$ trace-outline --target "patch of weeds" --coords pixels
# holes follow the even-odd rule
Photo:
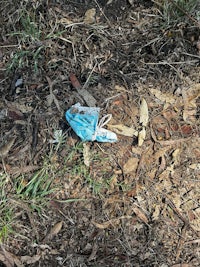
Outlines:
[[[16,195],[21,198],[24,199],[36,199],[34,200],[40,199],[46,196],[52,192],[52,189],[50,189],[50,186],[52,182],[52,180],[49,176],[45,169],[41,169],[34,174],[33,175],[30,180],[31,181],[26,182],[24,178],[20,178],[17,184],[16,185]]]
[[[189,19],[190,16],[194,16],[194,19],[198,19],[197,17],[196,8],[199,3],[199,1],[195,0],[173,0],[169,1],[153,1],[157,4],[158,4],[162,13],[164,21],[167,25],[173,25],[171,24],[182,22],[186,20],[184,19]]]
[[[27,11],[22,11],[22,15],[20,17],[18,22],[19,24],[19,31],[15,31],[9,34],[9,36],[16,36],[18,41],[19,47],[19,51],[16,51],[12,57],[11,57],[10,61],[7,66],[7,68],[8,72],[13,70],[19,67],[27,67],[31,65],[31,62],[33,62],[34,70],[36,72],[38,71],[39,61],[42,57],[42,51],[44,48],[44,46],[41,41],[42,40],[41,31],[39,27],[34,20]]]
[[[106,189],[109,189],[110,184],[110,180],[112,179],[103,179],[99,180],[99,181],[93,178],[89,175],[88,175],[85,177],[87,182],[92,190],[93,193],[97,195],[101,195],[102,191]]]
[[[33,174],[33,175],[29,181],[28,182],[22,177],[18,178],[15,184],[15,198],[20,199],[25,202],[29,204],[32,209],[36,210],[40,213],[41,209],[46,206],[48,202],[48,196],[56,190],[55,188],[51,188],[51,185],[54,178],[54,176],[48,174],[47,170],[43,169],[42,169]]]
[[[13,212],[11,208],[6,204],[8,203],[4,203],[0,205],[1,212],[0,221],[0,244],[4,242],[13,231],[12,227],[13,219]]]
[[[1,187],[0,194],[0,244],[4,242],[12,231],[13,211],[12,206],[11,208],[8,204],[8,200],[6,190],[7,183],[8,183],[6,174],[1,174],[0,177],[0,189]]]
[[[41,32],[39,28],[33,19],[28,12],[29,11],[23,11],[23,12],[20,18],[19,19],[19,25],[21,26],[21,30],[19,31],[14,32],[9,35],[13,36],[17,36],[20,45],[28,44],[32,44],[35,42],[39,41],[41,38]]]
[[[106,169],[105,171],[105,164],[108,159],[109,158],[103,158],[102,155],[95,153],[91,150],[90,153],[90,158],[91,166],[94,165],[94,172],[92,169],[84,164],[83,146],[83,142],[78,142],[72,147],[66,146],[66,151],[67,157],[63,158],[63,169],[59,171],[59,176],[63,174],[62,173],[66,175],[66,173],[70,174],[71,179],[81,178],[80,179],[80,181],[83,181],[83,185],[84,184],[90,188],[94,194],[101,194],[104,190],[109,188],[111,178],[105,178],[108,176],[107,171]],[[92,172],[98,173],[96,178],[96,176],[97,175]],[[97,169],[99,171],[95,171]]]
[[[29,50],[20,50],[14,53],[14,54],[11,58],[10,62],[7,65],[7,71],[10,72],[15,69],[18,68],[28,67],[33,60],[33,65],[35,73],[36,72],[38,72],[39,68],[39,61],[42,57],[41,51],[45,48],[41,46],[42,47],[40,47],[33,51]]]

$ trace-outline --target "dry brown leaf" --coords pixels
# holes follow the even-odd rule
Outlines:
[[[59,23],[67,25],[69,25],[75,23],[71,20],[67,18],[64,17],[62,18],[57,22]]]
[[[26,103],[19,103],[15,102],[15,106],[17,110],[21,111],[23,113],[27,113],[33,111],[33,107]]]
[[[173,161],[173,165],[177,165],[178,161],[179,163],[179,158],[181,150],[178,148],[177,149],[176,148],[172,154]]]
[[[88,259],[89,262],[95,259],[96,257],[96,255],[99,249],[99,247],[97,243],[94,243],[92,249],[92,251]]]
[[[192,86],[187,90],[183,90],[182,93],[184,103],[183,118],[185,122],[190,123],[195,123],[196,121],[197,104],[196,103],[198,97],[200,97],[200,83],[199,83]]]
[[[142,126],[146,127],[148,122],[149,117],[148,112],[148,106],[146,101],[143,97],[141,102],[140,109],[140,122],[142,125]]]
[[[137,172],[136,171],[138,166],[139,159],[134,157],[130,158],[129,158],[127,162],[124,164],[123,169],[124,174],[133,173],[133,174]]]
[[[179,264],[177,264],[170,266],[173,267],[192,267],[191,264],[183,263]]]
[[[83,155],[84,163],[88,168],[90,165],[90,147],[88,143],[83,143]]]
[[[127,90],[124,86],[116,85],[115,86],[115,90],[118,92],[126,92]]]
[[[165,103],[174,104],[176,100],[176,96],[175,96],[171,93],[166,93],[159,91],[161,90],[156,89],[152,89],[154,88],[150,89],[150,92],[157,98],[162,102]]]
[[[7,267],[24,267],[24,266],[17,256],[5,250],[5,249],[2,244],[1,246],[0,257],[0,262],[2,263]]]
[[[140,155],[142,154],[143,150],[141,147],[135,147],[133,146],[131,150],[133,154]]]
[[[14,143],[14,142],[16,138],[17,137],[11,137],[13,138],[9,138],[11,139],[9,140],[4,144],[1,146],[0,147],[0,155],[1,157],[5,157],[9,152]]]
[[[61,220],[60,222],[56,223],[52,228],[45,238],[44,240],[50,240],[56,235],[59,233],[62,227],[63,223]]]
[[[131,216],[121,216],[121,217],[113,219],[110,220],[103,223],[98,223],[93,221],[92,223],[98,228],[101,229],[105,229],[115,224],[119,224],[120,220],[125,219],[130,219],[133,217]]]
[[[54,102],[59,112],[60,110],[61,112],[60,104],[59,106],[59,102],[58,100],[53,92],[53,88],[54,82],[52,82],[50,78],[47,76],[46,75],[47,82],[48,80],[50,94],[49,95],[48,94],[46,98],[47,100],[47,105],[50,107],[53,102]]]
[[[107,124],[108,128],[109,129],[115,132],[115,133],[129,137],[138,136],[138,130],[137,132],[134,128],[126,126],[122,124],[115,125]]]
[[[73,86],[77,91],[81,98],[82,97],[86,103],[89,107],[93,107],[95,106],[97,101],[87,90],[82,87],[79,81],[75,75],[76,74],[71,73],[69,76],[71,82]]]
[[[162,192],[162,190],[166,190],[168,193],[169,189],[170,191],[171,189],[172,184],[170,178],[169,179],[170,174],[170,171],[167,169],[165,170],[158,176],[159,180],[159,184],[158,182],[155,186],[155,190],[158,192]]]
[[[197,209],[193,211],[194,215],[194,219],[192,220],[191,225],[195,231],[196,230],[198,232],[200,232],[200,208],[197,208]]]
[[[110,227],[111,223],[112,225],[112,220],[109,220],[109,221],[102,223],[98,223],[93,221],[92,223],[98,228],[101,229],[105,229],[109,227]]]
[[[27,265],[35,263],[40,260],[41,256],[39,255],[36,255],[32,256],[21,256],[21,260],[22,262],[27,264]]]
[[[155,209],[152,215],[152,221],[157,221],[159,219],[160,213],[161,208],[160,205],[156,205]]]
[[[110,182],[109,183],[109,191],[110,189],[112,193],[115,187],[118,183],[118,175],[114,174],[112,177]]]
[[[84,21],[85,24],[91,24],[95,22],[96,9],[94,8],[90,8],[92,9],[87,10],[85,14]]]
[[[0,262],[1,262],[7,267],[14,267],[14,263],[15,264],[13,259],[8,252],[4,250],[5,251],[0,251]]]
[[[138,146],[142,146],[143,143],[145,139],[146,135],[146,130],[144,126],[140,132],[139,131],[138,138]]]
[[[136,206],[134,206],[133,209],[134,212],[139,219],[145,223],[148,224],[148,219],[144,212],[139,208]]]
[[[200,163],[196,163],[189,165],[189,168],[196,170],[200,170]]]
[[[150,123],[150,126],[151,134],[153,141],[154,139],[154,142],[161,144],[159,145],[168,146],[172,146],[177,145],[183,142],[187,142],[187,141],[191,140],[191,137],[187,138],[182,138],[174,140],[167,140],[165,141],[161,140],[161,141],[157,139],[157,138],[154,132],[153,127]]]

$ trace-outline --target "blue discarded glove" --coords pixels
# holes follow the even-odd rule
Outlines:
[[[85,107],[80,105],[80,103],[78,103],[74,105],[65,113],[66,119],[76,134],[80,137],[82,141],[95,141],[95,140],[99,142],[108,142],[112,143],[117,141],[117,137],[116,134],[102,127],[112,118],[110,114],[103,117],[98,124],[100,108],[96,107]]]

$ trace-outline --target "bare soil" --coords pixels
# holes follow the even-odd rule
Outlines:
[[[9,177],[6,186],[7,205],[14,205],[15,216],[11,223],[13,231],[1,243],[0,266],[103,266],[142,266],[146,267],[157,266],[161,267],[200,266],[200,196],[199,192],[200,172],[200,122],[199,118],[200,102],[200,50],[199,45],[200,27],[187,17],[180,22],[167,25],[158,7],[151,1],[139,0],[127,1],[121,0],[109,1],[105,0],[43,1],[1,1],[0,46],[0,141],[8,146],[1,146],[1,154],[0,171],[2,176],[6,172]],[[112,119],[107,127],[115,131],[112,125],[119,125],[141,130],[140,113],[141,100],[145,99],[148,106],[149,116],[145,139],[142,146],[138,146],[138,137],[118,133],[118,143],[107,143],[87,142],[92,159],[88,167],[84,165],[83,145],[65,120],[65,113],[74,103],[86,104],[75,88],[77,84],[69,77],[72,73],[97,101],[97,106],[101,108],[101,116],[112,113]],[[16,192],[13,188],[22,176],[25,184],[29,182],[35,172],[44,167],[45,161],[49,168],[48,176],[53,177],[52,187],[60,188],[49,195],[38,211],[30,200],[16,197]],[[67,135],[64,144],[57,150],[51,142],[55,130],[61,130]],[[40,31],[39,37],[22,22],[22,18],[29,16]],[[93,9],[97,13],[86,18],[86,11]],[[22,78],[22,84],[15,86],[18,80]],[[15,54],[21,55],[14,62]],[[69,154],[75,152],[69,160]],[[2,217],[5,210],[2,205]],[[49,98],[54,94],[54,100]]]

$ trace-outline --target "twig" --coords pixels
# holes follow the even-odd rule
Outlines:
[[[82,87],[82,89],[86,89],[88,83],[97,65],[97,64],[96,62],[88,77],[86,81]]]
[[[111,27],[112,26],[109,19],[108,18],[105,14],[100,6],[96,0],[94,0],[100,11],[103,15],[107,21],[108,25]]]
[[[57,98],[56,97],[53,92],[53,85],[55,84],[55,80],[53,83],[51,80],[47,75],[46,77],[47,81],[49,85],[50,95],[48,95],[47,100],[49,106],[51,106],[52,102],[54,102],[59,112],[61,112],[61,109]]]
[[[185,61],[169,62],[165,61],[159,62],[152,62],[144,63],[147,65],[170,65],[168,66],[175,65],[183,64],[196,63],[200,61],[198,60],[187,60],[189,61]],[[197,56],[189,54],[183,53],[184,54],[197,57],[198,58],[200,58],[199,56]]]
[[[193,228],[190,224],[189,220],[184,217],[183,216],[178,210],[175,205],[170,199],[166,197],[166,204],[168,204],[168,205],[181,220],[185,225],[185,227],[189,227],[195,235],[199,237],[199,235]]]
[[[183,246],[185,242],[184,243],[186,234],[188,226],[189,225],[184,224],[184,225],[181,231],[181,235],[178,242],[176,254],[176,263],[179,259],[182,251]]]

